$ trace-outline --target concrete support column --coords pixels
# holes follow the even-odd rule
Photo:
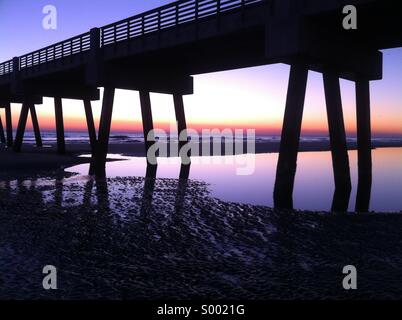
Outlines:
[[[285,112],[281,139],[280,150],[277,168],[274,192],[274,203],[275,207],[289,209],[293,208],[293,192],[294,182],[297,164],[297,159],[303,112],[308,73],[307,65],[299,63],[291,66]]]
[[[178,132],[179,138],[182,134],[182,141],[179,140],[179,149],[180,151],[182,147],[188,143],[187,127],[184,108],[183,96],[180,94],[174,94],[173,96],[174,100],[175,114],[178,127]]]
[[[6,137],[5,137],[3,125],[1,117],[0,118],[0,142],[2,143],[6,143]]]
[[[20,152],[21,150],[24,135],[25,131],[28,114],[30,107],[30,103],[24,102],[22,106],[19,121],[18,123],[16,135],[13,147],[14,152]]]
[[[60,155],[65,153],[65,137],[64,126],[63,115],[62,102],[62,98],[58,97],[54,97],[55,111],[55,121],[56,125],[57,145],[57,151]]]
[[[335,192],[332,207],[332,211],[347,211],[350,197],[351,187],[351,182],[349,162],[345,129],[343,115],[339,78],[334,72],[324,72],[323,76],[327,111],[328,125],[329,129],[331,150],[335,185]]]
[[[6,124],[7,138],[7,145],[8,147],[12,147],[13,143],[13,131],[12,122],[11,107],[9,102],[5,107]]]
[[[84,99],[84,106],[86,117],[88,132],[91,148],[92,155],[95,151],[97,141],[96,132],[93,116],[92,110],[91,101],[87,99]]]
[[[155,141],[153,133],[153,128],[154,130],[153,123],[152,112],[151,108],[150,93],[147,91],[140,91],[140,98],[142,118],[144,138],[146,150],[147,155],[148,155],[148,151],[155,142]],[[148,157],[147,158],[149,161]]]
[[[35,106],[34,104],[30,104],[29,110],[30,109],[32,123],[34,131],[36,143],[37,147],[42,147],[42,142],[39,125],[37,116]]]
[[[60,97],[54,97],[55,113],[56,134],[57,138],[57,151],[60,155],[65,153],[65,137],[64,126],[63,115],[62,102],[62,98]]]
[[[101,115],[100,121],[98,141],[96,148],[96,152],[94,156],[94,172],[96,176],[101,177],[105,175],[105,168],[107,156],[111,124],[114,100],[115,88],[111,87],[105,87],[104,90]]]
[[[100,49],[101,43],[101,30],[98,28],[92,28],[90,31],[90,45],[89,58],[85,70],[85,78],[87,84],[93,86],[97,86],[102,76],[102,70],[100,65],[101,57],[101,53]]]
[[[372,153],[371,130],[370,99],[370,85],[368,80],[358,80],[356,83],[356,98],[357,130],[358,160],[358,186],[355,211],[360,212],[368,212],[369,208],[371,194],[372,180]]]

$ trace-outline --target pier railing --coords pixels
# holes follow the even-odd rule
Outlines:
[[[38,50],[22,56],[20,58],[20,70],[26,68],[39,65],[45,63],[77,54],[91,49],[90,46],[90,33],[88,32],[63,41]]]
[[[266,0],[181,0],[169,4],[123,20],[107,25],[101,28],[101,45],[103,46],[145,35],[146,34],[162,30],[207,17],[219,15],[221,13],[237,9],[257,3],[263,2]]]
[[[11,60],[4,62],[0,64],[0,76],[8,74],[13,72],[13,61]]]
[[[101,38],[99,46],[101,47],[162,30],[216,15],[267,1],[265,0],[180,0],[169,4],[117,22],[104,26],[100,28]],[[90,32],[85,33],[38,50],[19,57],[19,61],[18,66],[20,70],[36,66],[91,50],[91,41]],[[0,64],[0,76],[8,74],[13,72],[13,61],[11,60]]]

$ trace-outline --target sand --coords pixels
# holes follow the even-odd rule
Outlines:
[[[399,234],[402,227],[402,214],[347,214],[337,215],[320,212],[279,211],[264,207],[222,202],[209,196],[207,186],[201,182],[169,179],[146,180],[142,178],[119,178],[97,181],[87,178],[68,178],[62,183],[43,177],[34,185],[22,180],[12,181],[0,187],[0,299],[248,299],[254,300],[271,299],[382,299],[402,299],[402,288],[399,284],[402,274],[402,239]],[[42,289],[42,268],[48,264],[56,266],[58,271],[58,290],[49,292]],[[342,289],[343,266],[352,264],[358,268],[358,290],[346,291]]]
[[[0,299],[249,299],[253,300],[274,299],[386,299],[402,299],[402,288],[399,284],[402,274],[402,214],[333,214],[322,212],[280,211],[266,207],[223,202],[210,196],[207,185],[202,182],[184,180],[131,178],[117,178],[102,180],[65,174],[63,167],[89,161],[77,156],[90,150],[87,145],[72,145],[65,156],[55,155],[55,147],[40,149],[24,145],[23,153],[17,154],[3,148],[0,152],[1,175],[0,188]],[[55,265],[58,271],[58,290],[49,292],[42,289],[42,270],[45,265]],[[358,291],[346,291],[342,289],[343,267],[352,264],[358,268]],[[141,155],[142,144],[110,145],[110,153]],[[258,145],[257,150],[274,150],[275,144]],[[301,147],[316,149],[312,144]]]

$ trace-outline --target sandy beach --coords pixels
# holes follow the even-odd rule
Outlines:
[[[356,299],[383,298],[398,299],[402,297],[402,289],[396,284],[402,275],[399,267],[402,262],[400,231],[402,227],[402,216],[397,214],[336,215],[322,212],[281,212],[265,207],[222,202],[209,196],[207,186],[200,182],[166,179],[118,178],[101,181],[68,178],[63,183],[43,176],[35,186],[21,180],[0,187],[0,251],[2,259],[0,266],[0,299],[242,299]],[[39,285],[42,280],[41,269],[45,263],[58,266],[58,291],[43,291]],[[359,290],[346,292],[341,286],[344,263],[356,265],[359,269]]]
[[[63,168],[89,161],[77,155],[89,153],[89,146],[81,144],[69,145],[67,155],[56,155],[54,146],[40,149],[25,144],[21,155],[1,147],[0,220],[0,299],[252,299],[361,299],[380,298],[401,299],[402,289],[396,284],[402,275],[399,267],[402,262],[400,231],[402,227],[402,214],[333,214],[324,212],[280,211],[268,207],[247,205],[222,201],[210,196],[207,184],[200,181],[169,179],[148,179],[140,177],[112,178],[97,180],[91,177],[68,175]],[[359,269],[359,291],[347,292],[341,287],[342,269],[345,264],[357,265]],[[59,291],[46,292],[40,287],[43,265],[58,266]],[[143,156],[143,143],[110,144],[109,153]],[[301,151],[326,150],[327,146],[320,141],[301,144]],[[278,146],[277,142],[257,144],[256,152],[275,152]]]

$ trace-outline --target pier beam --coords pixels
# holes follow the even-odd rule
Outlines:
[[[87,126],[91,149],[92,155],[95,151],[97,138],[96,136],[96,132],[93,115],[92,110],[91,101],[87,99],[84,99],[84,106],[86,117]]]
[[[54,97],[55,111],[55,121],[56,125],[57,145],[57,151],[60,155],[65,153],[65,137],[64,126],[63,115],[62,102],[62,98],[58,97]]]
[[[94,165],[91,174],[95,173],[96,177],[101,177],[105,176],[105,168],[107,156],[109,140],[113,109],[115,89],[114,87],[105,87],[104,89],[101,114],[99,130],[98,142],[96,146],[96,152],[93,156],[94,160]]]
[[[13,131],[12,122],[11,107],[9,102],[5,107],[6,124],[7,138],[7,145],[8,147],[12,147],[13,143]]]
[[[30,104],[29,108],[30,110],[32,123],[34,131],[36,143],[37,148],[38,147],[42,147],[42,142],[39,125],[37,116],[35,106],[34,104]]]
[[[332,207],[332,211],[347,211],[350,197],[351,187],[351,180],[349,162],[345,129],[343,115],[339,77],[333,72],[324,72],[323,75],[326,104],[332,159],[333,169],[335,184],[335,192]]]
[[[358,185],[355,212],[368,212],[370,203],[372,180],[372,153],[371,130],[370,99],[370,85],[368,80],[361,79],[356,81],[356,103],[357,125],[357,136],[358,158]]]
[[[280,147],[279,157],[278,161],[274,191],[274,204],[276,208],[290,209],[293,208],[293,192],[297,163],[297,158],[300,136],[306,89],[308,74],[308,69],[306,65],[298,63],[291,66],[285,111]]]
[[[155,138],[153,134],[153,120],[152,115],[150,95],[149,91],[141,91],[139,92],[140,96],[141,109],[143,128],[144,138],[147,157],[147,162],[150,163],[150,162],[148,158],[148,152],[151,147],[155,142]]]
[[[14,152],[20,152],[21,150],[24,135],[26,126],[27,119],[31,103],[25,102],[22,105],[19,121],[18,123],[16,135],[13,147]]]
[[[6,138],[4,133],[4,129],[1,117],[0,118],[0,142],[2,143],[6,143]]]

